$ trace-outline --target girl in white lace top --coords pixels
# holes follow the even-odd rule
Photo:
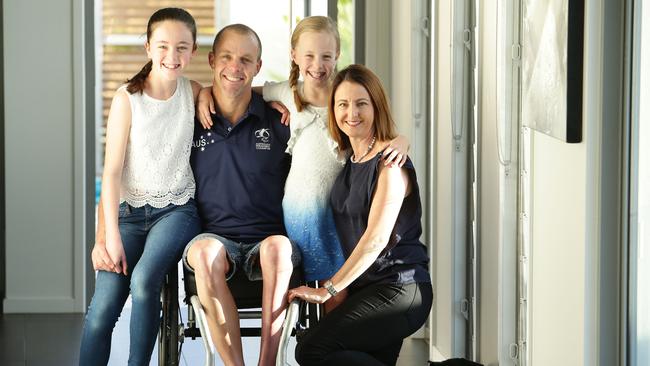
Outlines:
[[[128,296],[132,294],[132,312],[130,322],[130,344],[129,365],[149,364],[159,325],[160,291],[165,274],[176,265],[187,242],[200,232],[200,224],[194,200],[195,184],[189,161],[194,122],[194,101],[201,85],[180,75],[196,51],[196,23],[188,12],[177,7],[157,10],[149,19],[145,47],[149,61],[140,71],[115,93],[109,114],[106,137],[106,151],[100,207],[100,224],[105,219],[105,244],[100,234],[92,254],[94,267],[98,270],[94,294],[85,321],[81,344],[80,365],[106,365],[109,359],[111,332]]]

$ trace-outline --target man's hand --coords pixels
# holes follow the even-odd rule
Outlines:
[[[91,256],[94,270],[101,270],[111,272],[116,272],[115,265],[111,259],[106,249],[105,242],[104,240],[98,241],[95,244],[93,248]]]

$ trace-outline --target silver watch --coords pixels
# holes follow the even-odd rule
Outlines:
[[[324,283],[324,286],[333,298],[335,296],[339,293],[338,292],[333,285],[330,279]]]

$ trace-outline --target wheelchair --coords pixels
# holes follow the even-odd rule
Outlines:
[[[213,366],[217,355],[216,348],[212,342],[207,324],[207,319],[199,301],[194,274],[183,267],[185,295],[184,302],[188,305],[187,324],[181,322],[180,306],[178,298],[178,272],[176,267],[166,275],[161,294],[162,314],[158,339],[158,366],[179,366],[183,342],[188,338],[195,339],[201,337],[205,354],[205,366]],[[286,312],[278,353],[276,360],[276,365],[288,365],[286,356],[289,339],[292,335],[299,339],[309,326],[314,326],[323,310],[320,306],[302,301],[294,300],[289,305]],[[242,272],[236,272],[228,283],[237,307],[240,319],[261,319],[262,281],[249,281]],[[305,284],[300,267],[295,267],[290,282],[289,289]],[[241,332],[241,337],[251,337],[260,336],[262,328],[256,327],[242,327]],[[312,283],[307,285],[316,285]]]

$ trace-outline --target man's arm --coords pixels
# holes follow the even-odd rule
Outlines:
[[[115,272],[115,265],[110,258],[106,249],[106,237],[104,216],[102,199],[100,197],[97,214],[98,219],[96,231],[95,244],[91,254],[91,258],[93,263],[93,268],[96,270],[102,270],[111,272]]]

